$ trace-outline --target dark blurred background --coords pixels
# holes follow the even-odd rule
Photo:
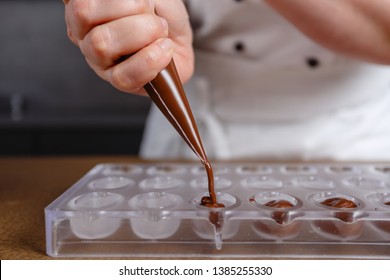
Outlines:
[[[121,93],[104,81],[100,80],[87,65],[78,48],[71,43],[67,37],[64,19],[64,6],[61,0],[7,0],[0,0],[0,155],[50,155],[73,154],[119,154],[134,155],[138,153],[145,119],[150,105],[148,98]]]

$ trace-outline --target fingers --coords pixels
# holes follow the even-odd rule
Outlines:
[[[120,58],[124,56],[130,55],[149,45],[157,39],[168,36],[168,25],[165,20],[155,15],[148,14],[134,16],[121,18],[95,27],[86,35],[84,39],[79,42],[80,48],[84,56],[88,58],[90,64],[103,69],[110,68]]]
[[[172,58],[174,50],[174,46],[172,40],[168,38],[161,38],[132,55],[130,59],[127,59],[120,63],[111,67],[106,70],[98,70],[97,73],[100,77],[108,81],[116,88],[121,91],[132,93],[144,92],[140,88],[148,82],[155,78],[156,75],[164,68],[168,65]]]
[[[142,92],[142,86],[153,79],[174,57],[182,81],[186,81],[193,74],[193,61],[192,34],[187,13],[182,0],[64,0],[65,6],[65,18],[68,30],[68,36],[81,50],[91,68],[102,78],[106,80],[119,90],[126,92]]]
[[[101,24],[117,19],[128,16],[146,13],[154,13],[154,3],[150,0],[117,0],[113,1],[99,0],[64,0],[65,6],[65,19],[69,30],[68,34],[70,33],[72,37],[71,39],[76,42],[83,39],[88,32],[94,27]]]

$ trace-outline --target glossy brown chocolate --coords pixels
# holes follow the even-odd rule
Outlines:
[[[362,231],[363,222],[356,220],[355,215],[355,211],[351,210],[359,206],[353,201],[345,198],[339,197],[335,197],[333,198],[329,198],[321,202],[321,204],[337,209],[347,209],[343,211],[338,211],[334,213],[334,217],[339,220],[332,221],[316,221],[315,224],[320,231],[337,238],[339,237],[344,238],[354,238],[360,235]]]
[[[290,201],[284,200],[271,200],[263,205],[271,208],[290,208],[294,206]],[[290,215],[289,217],[289,212],[281,211],[276,211],[272,213],[272,217],[275,221],[277,223],[282,225],[288,223],[289,221]]]
[[[333,198],[329,198],[321,202],[324,205],[335,208],[356,208],[357,206],[358,205],[354,202],[344,198],[337,197]]]
[[[207,172],[208,179],[209,197],[202,198],[202,205],[213,208],[220,207],[225,207],[217,202],[214,186],[214,178],[211,164],[207,158],[189,103],[187,99],[173,60],[172,60],[167,67],[158,74],[155,79],[148,83],[144,87],[151,99],[181,136],[197,156],[199,157]]]
[[[334,197],[336,198],[328,198],[320,203],[329,207],[345,209],[350,209],[357,208],[358,206],[354,201],[344,198],[338,197]],[[346,211],[347,212],[339,212],[335,213],[335,217],[347,223],[352,223],[354,220],[354,214],[355,213]]]
[[[275,208],[290,208],[294,206],[290,201],[284,200],[272,200],[264,204],[265,206]]]

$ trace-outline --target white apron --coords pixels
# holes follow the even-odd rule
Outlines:
[[[214,159],[256,158],[261,159],[302,159],[306,160],[321,159],[354,160],[390,160],[390,67],[360,62],[328,51],[301,34],[297,29],[261,1],[257,0],[236,1],[232,0],[186,0],[193,25],[196,53],[196,68],[194,77],[185,87],[208,157]],[[153,106],[146,124],[140,155],[146,158],[194,158],[193,153],[157,109]]]

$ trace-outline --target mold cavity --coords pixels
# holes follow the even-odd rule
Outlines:
[[[272,168],[268,166],[256,165],[247,165],[243,166],[239,166],[236,171],[237,171],[238,174],[247,175],[269,174],[272,173]]]
[[[133,180],[125,177],[117,176],[108,176],[110,177],[106,177],[98,179],[97,179],[89,183],[88,186],[90,189],[97,190],[109,190],[122,188],[130,186],[132,186],[136,183]]]
[[[120,218],[111,217],[107,217],[94,213],[90,213],[81,213],[74,217],[70,218],[70,225],[73,233],[78,237],[84,239],[100,239],[105,238],[113,234],[117,231],[120,226],[121,220]]]
[[[185,182],[182,180],[169,176],[157,176],[159,177],[149,178],[144,180],[140,182],[140,187],[144,189],[151,190],[155,189],[156,190],[163,190],[176,188],[184,186]]]
[[[390,174],[390,166],[378,166],[374,168],[377,172],[388,174]]]
[[[178,195],[162,192],[149,192],[147,193],[140,194],[132,198],[129,202],[129,204],[132,208],[142,210],[160,210],[167,209],[171,208],[176,205],[182,200]]]
[[[221,249],[223,240],[225,240],[234,237],[237,233],[239,229],[240,225],[240,220],[227,220],[221,215],[222,217],[217,216],[222,221],[218,222],[222,225],[219,228],[214,225],[216,224],[210,221],[210,217],[202,219],[195,219],[192,221],[193,227],[194,232],[200,237],[204,239],[213,240],[215,241],[217,249]],[[222,214],[219,212],[213,212],[217,214]]]
[[[213,174],[215,175],[219,175],[228,173],[229,169],[228,168],[224,166],[220,166],[216,165],[217,166],[213,166]],[[206,169],[202,166],[197,166],[192,169],[192,173],[196,175],[206,175]]]
[[[156,165],[158,166],[153,166],[149,168],[148,167],[147,173],[150,175],[165,175],[180,174],[185,173],[186,169],[184,167],[176,165]]]
[[[80,211],[75,213],[70,219],[70,225],[74,234],[80,238],[87,239],[99,239],[107,237],[113,234],[120,227],[121,219],[107,215],[103,210],[112,208],[122,202],[124,198],[120,194],[101,192],[96,192],[92,193],[84,194],[75,198],[69,202],[69,206],[73,209]]]
[[[82,210],[97,210],[111,208],[117,205],[122,202],[124,198],[120,195],[115,193],[105,192],[94,192],[90,193],[87,193],[79,196],[73,199],[69,202],[69,206],[73,209]]]
[[[132,198],[129,202],[130,207],[141,211],[139,215],[130,219],[131,228],[138,237],[146,239],[162,239],[170,237],[176,232],[180,225],[181,221],[179,218],[169,216],[165,211],[172,209],[181,202],[181,198],[178,196],[173,194],[161,192],[150,192],[148,193],[140,194]]]
[[[249,202],[253,203],[257,206],[270,210],[270,209],[279,208],[288,208],[289,210],[294,209],[300,207],[302,203],[296,198],[295,197],[285,193],[278,192],[274,192],[270,191],[271,192],[265,192],[257,193],[253,195],[249,198]]]
[[[295,197],[285,193],[275,192],[262,192],[253,195],[249,197],[249,202],[254,204],[256,206],[260,207],[265,210],[268,210],[270,214],[270,218],[274,220],[277,223],[281,225],[287,224],[291,221],[292,217],[291,215],[292,211],[298,208],[302,205],[301,201],[296,198]]]
[[[312,189],[332,189],[335,187],[333,181],[329,180],[319,177],[311,175],[312,176],[304,176],[295,178],[291,180],[292,185],[299,187],[302,187]]]
[[[278,223],[274,220],[260,219],[262,220],[254,220],[252,223],[252,229],[259,235],[266,239],[273,240],[287,240],[295,238],[299,234],[301,227],[301,221],[293,221],[286,224],[282,224]]]
[[[215,176],[214,179],[214,183],[215,189],[219,190],[224,189],[231,187],[232,183],[230,180],[217,176]],[[199,188],[207,189],[208,187],[208,178],[206,177],[202,177],[192,180],[191,183],[190,183],[192,187]]]
[[[334,240],[341,241],[353,240],[359,237],[363,231],[364,223],[363,221],[350,222],[346,222],[339,220],[320,220],[318,221],[313,221],[311,225],[317,233],[326,238]]]
[[[316,168],[310,166],[300,165],[288,165],[290,166],[285,166],[282,170],[287,173],[298,174],[314,174],[317,172]]]
[[[217,201],[225,205],[225,207],[221,208],[211,208],[204,206],[201,205],[201,203],[202,197],[207,196],[210,194],[206,193],[199,194],[192,199],[191,199],[190,203],[195,206],[200,208],[205,209],[216,211],[229,209],[233,207],[238,206],[239,202],[237,198],[234,196],[230,194],[226,193],[222,193],[218,192],[217,194],[216,192],[217,197]]]
[[[351,177],[344,180],[344,183],[348,186],[352,187],[356,187],[360,189],[368,190],[381,189],[385,188],[389,185],[385,182],[374,178],[370,178],[361,176],[357,176],[355,177]]]
[[[390,193],[386,192],[382,192],[384,193],[373,193],[368,195],[367,198],[370,202],[379,206],[384,207],[390,208]]]
[[[130,175],[143,173],[142,172],[143,169],[139,166],[132,165],[128,165],[122,164],[124,165],[117,164],[119,165],[112,165],[108,166],[103,170],[103,174],[106,175]]]
[[[351,196],[343,194],[331,192],[321,192],[309,196],[309,200],[319,207],[329,210],[333,210],[332,215],[336,218],[342,221],[347,223],[351,223],[355,221],[359,213],[357,210],[363,208],[363,203],[357,199]]]
[[[283,181],[270,177],[266,176],[251,176],[241,181],[241,185],[245,187],[255,188],[266,189],[278,189],[283,187]]]
[[[331,192],[321,192],[309,196],[309,200],[318,206],[328,211],[333,210],[329,213],[331,219],[326,219],[311,222],[313,227],[321,236],[336,240],[350,240],[358,238],[361,235],[364,223],[365,222],[357,220],[360,211],[356,211],[363,207],[362,202],[351,196],[343,194]]]
[[[332,173],[345,174],[355,173],[359,171],[354,167],[348,166],[329,166],[328,169],[328,171]]]
[[[362,207],[362,203],[357,199],[351,196],[339,193],[333,192],[318,192],[320,193],[316,193],[309,196],[309,200],[310,200],[316,205],[323,208],[335,210],[338,209],[344,209],[342,210],[351,209],[358,209]]]
[[[218,202],[223,204],[226,207],[220,208],[211,208],[201,205],[202,196],[203,197],[208,195],[208,193],[203,193],[193,198],[190,203],[196,207],[206,210],[203,214],[207,216],[207,218],[195,219],[193,221],[193,228],[197,235],[201,237],[201,238],[214,240],[216,249],[220,250],[222,247],[222,241],[229,238],[233,237],[238,231],[240,222],[237,220],[227,220],[226,217],[225,210],[231,209],[239,205],[238,199],[234,196],[227,193],[216,193]]]

